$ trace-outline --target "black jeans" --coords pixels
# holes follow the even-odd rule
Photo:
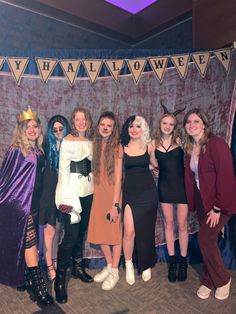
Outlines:
[[[80,197],[80,200],[82,208],[82,212],[80,213],[81,217],[81,221],[79,223],[73,224],[70,223],[70,214],[62,214],[62,219],[64,231],[64,238],[59,246],[58,253],[58,268],[65,269],[69,267],[71,257],[76,258],[81,258],[82,260],[83,255],[84,241],[85,235],[87,231],[90,213],[92,202],[93,196],[92,194],[85,197]]]

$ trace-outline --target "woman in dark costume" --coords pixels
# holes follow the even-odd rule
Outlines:
[[[165,235],[169,257],[168,278],[170,282],[181,281],[187,280],[187,260],[188,236],[187,222],[188,210],[185,191],[184,174],[184,152],[180,145],[180,139],[177,130],[177,121],[175,116],[179,111],[179,110],[172,114],[164,107],[166,109],[164,114],[161,116],[156,133],[155,146],[155,155],[158,162],[159,172],[158,190],[159,198],[164,217]],[[181,254],[179,260],[178,274],[176,274],[177,270],[177,264],[174,245],[174,208],[173,204],[177,204],[177,216],[180,250]]]
[[[149,128],[144,118],[139,116],[133,115],[127,119],[123,127],[121,137],[121,143],[124,148],[124,159],[125,177],[123,187],[124,228],[123,248],[124,252],[126,268],[126,280],[128,284],[133,285],[135,281],[134,270],[132,259],[135,240],[137,255],[137,259],[138,273],[142,272],[142,278],[145,282],[151,279],[151,267],[155,265],[156,261],[155,240],[155,230],[157,206],[157,192],[154,180],[149,167],[150,162],[155,168],[157,164],[154,154],[154,148],[150,141]]]
[[[4,284],[17,287],[23,285],[25,281],[24,274],[26,263],[30,285],[30,292],[40,305],[48,305],[54,302],[52,297],[48,294],[40,268],[38,264],[37,237],[37,227],[39,207],[39,199],[41,194],[42,184],[42,172],[45,165],[44,155],[41,147],[43,138],[40,123],[36,113],[29,108],[19,115],[11,146],[8,150],[5,156],[0,173],[0,266],[0,282]]]
[[[47,134],[45,143],[46,167],[44,174],[44,178],[43,191],[40,203],[39,224],[44,225],[44,254],[47,267],[48,276],[50,280],[54,279],[56,275],[56,262],[58,239],[58,235],[61,228],[56,229],[58,218],[58,214],[59,212],[55,204],[55,192],[58,178],[59,156],[60,147],[62,139],[70,132],[70,127],[68,122],[66,118],[60,115],[55,115],[49,120],[47,130]]]

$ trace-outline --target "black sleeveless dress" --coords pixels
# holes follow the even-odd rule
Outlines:
[[[131,207],[134,222],[135,236],[135,240],[137,259],[138,272],[141,272],[150,267],[154,266],[156,262],[155,239],[155,229],[157,209],[158,204],[157,191],[153,177],[149,169],[150,157],[147,151],[143,155],[137,156],[130,156],[124,153],[124,157],[125,177],[123,187],[123,209],[127,204]]]
[[[159,198],[159,202],[163,203],[186,204],[187,202],[185,190],[184,175],[184,153],[182,147],[177,147],[167,152],[163,152],[157,149],[155,151],[155,156],[158,162],[159,170],[158,190]]]

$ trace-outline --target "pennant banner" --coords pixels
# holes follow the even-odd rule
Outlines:
[[[229,72],[231,57],[231,49],[225,49],[223,50],[219,50],[214,52],[214,53],[217,58],[222,64],[224,67],[226,71],[227,74]]]
[[[7,61],[9,66],[12,74],[17,84],[19,85],[22,77],[29,61],[29,58],[18,58],[10,57],[6,59],[8,60]]]
[[[46,83],[51,75],[55,67],[58,62],[56,59],[45,59],[37,58],[35,59],[38,67],[38,70],[40,74],[42,81]]]
[[[126,60],[130,71],[136,84],[138,84],[138,83],[140,79],[147,62],[147,60],[145,59],[138,59],[134,60]]]
[[[169,56],[155,56],[137,59],[111,59],[106,60],[92,59],[85,60],[73,59],[64,59],[60,60],[48,58],[35,58],[39,74],[43,82],[47,82],[58,63],[59,63],[62,70],[70,85],[73,86],[80,72],[81,64],[82,64],[91,83],[95,83],[100,73],[102,67],[104,63],[115,81],[118,82],[123,68],[126,63],[136,85],[138,84],[145,69],[147,62],[149,62],[151,68],[160,84],[163,82],[167,67],[169,67],[168,61],[171,61],[179,74],[180,78],[185,79],[187,75],[187,72],[191,57],[191,63],[194,63],[200,75],[204,78],[206,74],[211,55],[214,56],[224,68],[228,75],[230,68],[233,48],[227,48],[225,49],[219,49],[214,51],[196,52],[189,54],[185,54]],[[19,85],[27,67],[30,58],[5,57],[0,55],[0,72],[6,59],[11,72],[17,84]]]
[[[81,62],[80,60],[62,60],[64,61],[59,61],[60,64],[64,73],[68,80],[71,86],[73,86],[78,73]]]
[[[119,75],[124,63],[124,60],[105,60],[105,63],[109,71],[115,80],[118,81]]]
[[[96,80],[98,76],[102,66],[102,61],[100,60],[84,60],[82,61],[85,68],[87,74],[89,78],[92,83],[96,82]]]
[[[188,54],[184,54],[186,55],[176,55],[171,57],[171,59],[175,66],[181,78],[185,78],[187,74],[187,71],[189,59],[190,55]]]
[[[201,76],[204,78],[206,73],[207,66],[209,62],[210,57],[210,53],[195,53],[191,55],[193,60],[194,61],[197,68]]]
[[[5,58],[0,56],[0,71],[2,67],[5,60]]]
[[[156,76],[160,82],[162,82],[164,77],[164,76],[168,61],[168,57],[158,57],[154,58],[148,58],[150,64],[152,69],[156,75]]]

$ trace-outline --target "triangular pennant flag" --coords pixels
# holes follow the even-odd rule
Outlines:
[[[51,75],[55,67],[58,62],[56,59],[48,59],[50,58],[43,59],[39,58],[35,58],[42,81],[46,83]]]
[[[206,53],[194,53],[191,55],[194,62],[201,76],[204,78],[206,73],[207,66],[209,62],[210,58],[210,53],[208,52]]]
[[[0,56],[0,71],[2,67],[5,60],[5,58]]]
[[[118,81],[118,78],[121,70],[123,66],[124,60],[105,60],[105,63],[109,71],[115,80]]]
[[[75,80],[77,76],[81,62],[80,60],[63,60],[59,62],[62,68],[64,73],[68,80],[71,86],[74,85]]]
[[[222,64],[224,67],[226,71],[226,73],[228,73],[230,68],[231,58],[231,49],[229,48],[227,49],[223,49],[216,51],[214,51],[214,53],[217,58]]]
[[[140,79],[147,62],[147,60],[145,59],[136,59],[134,60],[126,60],[127,63],[130,71],[136,84],[138,84],[138,83]]]
[[[152,69],[154,72],[157,78],[160,82],[162,82],[164,77],[168,61],[168,57],[152,57],[148,58],[148,59]]]
[[[12,74],[17,84],[19,85],[23,74],[24,74],[26,68],[29,61],[29,58],[22,58],[14,57],[10,57],[6,59],[8,60],[7,61],[9,66]]]
[[[84,60],[82,61],[85,68],[87,74],[89,78],[91,83],[94,83],[96,80],[98,76],[102,66],[102,62],[104,61],[98,60]]]
[[[171,56],[171,59],[175,66],[181,78],[185,78],[187,73],[188,64],[189,58],[190,57],[189,54],[185,54],[183,55],[179,55]]]

